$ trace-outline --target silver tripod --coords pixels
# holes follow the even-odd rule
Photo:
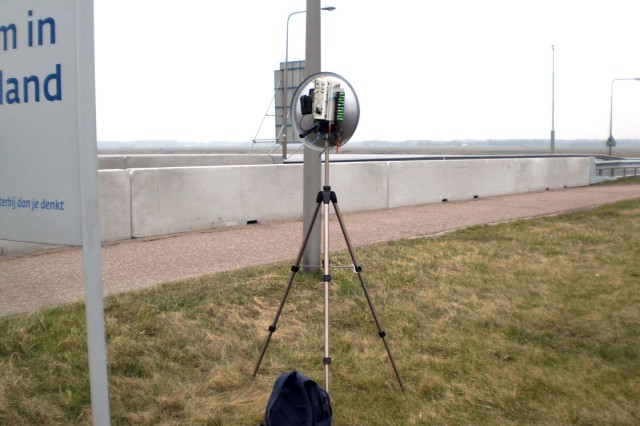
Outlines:
[[[295,277],[300,269],[300,263],[321,206],[323,206],[324,244],[323,256],[324,306],[324,356],[323,361],[325,373],[325,390],[329,393],[329,368],[331,361],[329,350],[329,285],[331,281],[330,268],[329,235],[329,202],[333,205],[336,216],[338,220],[350,255],[352,260],[354,269],[358,276],[367,301],[378,329],[378,335],[382,339],[397,379],[401,389],[404,393],[404,386],[386,339],[386,334],[382,328],[377,314],[362,275],[362,269],[357,262],[337,201],[336,195],[329,185],[329,150],[327,145],[325,149],[325,183],[322,190],[317,195],[317,203],[294,265],[292,266],[285,291],[281,299],[272,324],[268,328],[268,335],[252,375],[255,377],[265,354],[272,335],[276,330],[277,324]]]

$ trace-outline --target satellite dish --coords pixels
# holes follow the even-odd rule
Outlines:
[[[352,136],[358,124],[359,118],[359,104],[357,96],[351,85],[343,78],[335,73],[327,72],[320,72],[307,77],[298,87],[293,95],[291,107],[293,124],[304,145],[314,150],[321,151],[330,148],[343,146]]]

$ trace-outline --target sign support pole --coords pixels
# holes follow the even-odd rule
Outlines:
[[[76,16],[79,35],[76,40],[78,53],[78,58],[91,58],[91,60],[78,60],[78,92],[83,95],[78,97],[78,129],[79,152],[81,216],[85,294],[85,306],[92,415],[92,425],[110,426],[110,416],[106,348],[106,339],[104,321],[104,307],[101,259],[101,243],[98,196],[98,168],[96,138],[95,76],[93,24],[93,1],[78,1],[76,5],[77,11]]]
[[[83,265],[85,292],[85,308],[92,420],[93,425],[110,425],[110,419],[101,259],[96,121],[94,32],[94,0],[5,0],[0,3],[0,74],[4,74],[0,87],[0,194],[5,200],[0,207],[0,238],[7,240],[83,247]],[[21,81],[25,90],[19,90]]]

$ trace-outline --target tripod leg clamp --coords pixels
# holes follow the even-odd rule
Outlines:
[[[319,195],[318,199],[319,198],[321,193],[322,198],[322,202],[325,204],[329,204],[335,197],[335,195],[330,186],[323,186],[323,190]]]
[[[330,365],[331,363],[331,358],[329,357],[325,358],[323,358],[323,365]]]
[[[380,331],[378,334],[380,335],[378,336],[382,338],[386,337],[386,334],[384,330]]]
[[[270,325],[268,329],[268,331],[272,333],[276,331],[276,326],[272,325]]]
[[[291,270],[290,268],[291,272],[297,272],[295,273],[299,272],[300,268],[299,266],[293,265],[292,264]]]

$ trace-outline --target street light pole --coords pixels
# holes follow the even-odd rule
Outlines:
[[[640,78],[621,78],[617,79],[613,79],[611,83],[610,100],[610,132],[609,137],[606,143],[609,149],[608,155],[611,156],[612,154],[612,147],[616,145],[616,142],[614,138],[612,133],[613,109],[613,92],[614,82],[619,81],[640,81]]]
[[[281,120],[282,126],[281,130],[282,136],[282,157],[285,161],[287,157],[288,128],[289,130],[289,112],[288,89],[288,84],[287,80],[288,76],[288,56],[289,22],[292,15],[304,13],[307,11],[305,10],[289,13],[286,26],[286,36],[285,59],[282,82],[283,83],[282,102]],[[321,10],[328,11],[332,11],[336,9],[335,7],[330,6],[321,8]]]
[[[307,231],[312,222],[313,213],[316,203],[316,196],[321,186],[321,159],[317,152],[305,145],[303,155],[303,234]],[[321,71],[321,51],[320,0],[306,0],[307,10],[305,56],[305,78]],[[304,272],[319,271],[321,254],[321,229],[319,221],[316,221],[310,231],[308,243],[303,256]]]
[[[321,186],[321,177],[322,171],[320,154],[305,145],[303,156],[303,234],[307,231],[312,221],[316,203],[316,196]],[[320,10],[332,10],[336,8],[320,8],[320,0],[306,0],[307,9],[306,22],[305,65],[305,78],[322,71],[321,66],[321,27]],[[321,267],[320,261],[321,231],[320,224],[317,220],[310,232],[303,258],[304,272],[318,271]]]
[[[550,150],[551,154],[555,154],[555,49],[554,45],[551,46],[552,50],[552,126],[550,140]]]

